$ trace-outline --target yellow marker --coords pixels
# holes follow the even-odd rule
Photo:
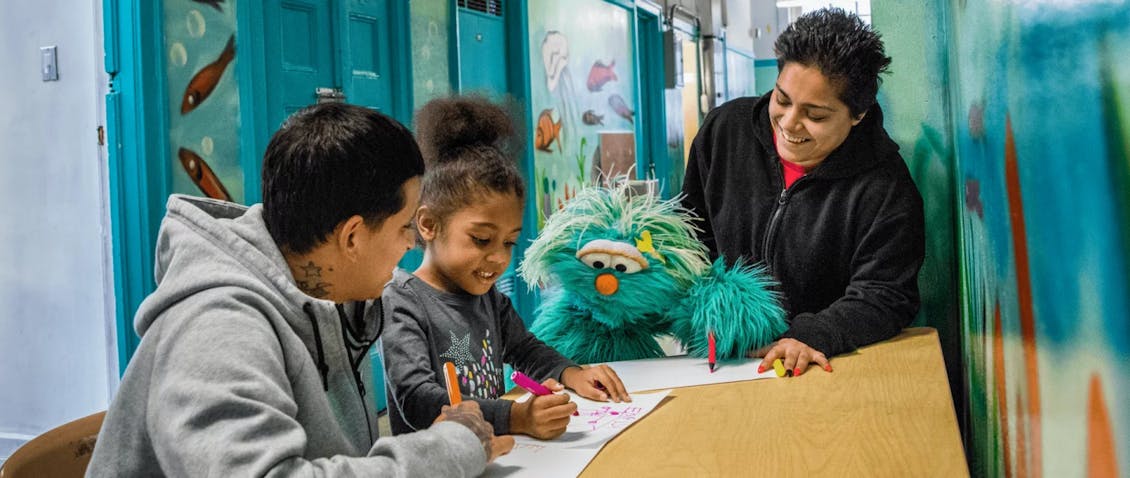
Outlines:
[[[786,371],[781,360],[782,359],[774,359],[773,366],[778,377],[783,377],[786,375]]]

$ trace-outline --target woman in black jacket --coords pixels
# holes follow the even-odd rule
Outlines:
[[[762,357],[765,369],[778,357],[797,376],[813,362],[830,373],[829,357],[893,336],[911,322],[919,307],[917,275],[924,257],[923,201],[895,144],[885,132],[876,98],[880,74],[891,64],[878,34],[854,15],[838,9],[824,9],[804,15],[782,33],[775,43],[780,75],[772,92],[759,98],[741,98],[722,105],[709,113],[692,145],[683,189],[684,205],[702,217],[700,237],[715,256],[764,264],[777,280],[790,325],[778,341],[750,355]]]

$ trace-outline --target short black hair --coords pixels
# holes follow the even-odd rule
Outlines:
[[[779,72],[789,62],[819,69],[840,90],[839,97],[850,109],[852,116],[857,117],[867,111],[876,101],[877,92],[881,82],[880,73],[886,72],[892,60],[886,56],[881,36],[856,15],[837,8],[826,8],[804,14],[782,32],[774,44]]]
[[[420,204],[427,207],[434,214],[441,229],[451,215],[489,193],[512,194],[521,201],[525,199],[525,183],[515,164],[518,130],[511,111],[480,96],[459,96],[432,100],[418,111],[415,122],[421,147],[428,170],[422,182]]]
[[[402,186],[406,181],[423,174],[425,166],[418,146],[410,132],[394,119],[368,108],[341,103],[324,103],[311,106],[294,113],[273,136],[265,152],[262,170],[263,213],[267,228],[281,251],[302,255],[324,242],[338,224],[355,215],[360,215],[369,227],[378,227],[382,221],[400,211],[407,204]]]

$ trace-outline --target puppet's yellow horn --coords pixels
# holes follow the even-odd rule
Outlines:
[[[636,238],[636,248],[642,253],[648,254],[656,258],[661,262],[665,263],[664,259],[654,247],[651,234],[649,230],[643,230],[637,240]]]
[[[650,231],[645,230],[640,233],[640,238],[636,240],[636,246],[638,250],[642,253],[654,253],[656,252],[654,248]]]

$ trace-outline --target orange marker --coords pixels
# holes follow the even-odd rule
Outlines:
[[[452,362],[445,362],[444,367],[444,374],[446,386],[449,398],[450,405],[455,406],[462,402],[461,394],[458,382],[458,377],[455,366]]]

